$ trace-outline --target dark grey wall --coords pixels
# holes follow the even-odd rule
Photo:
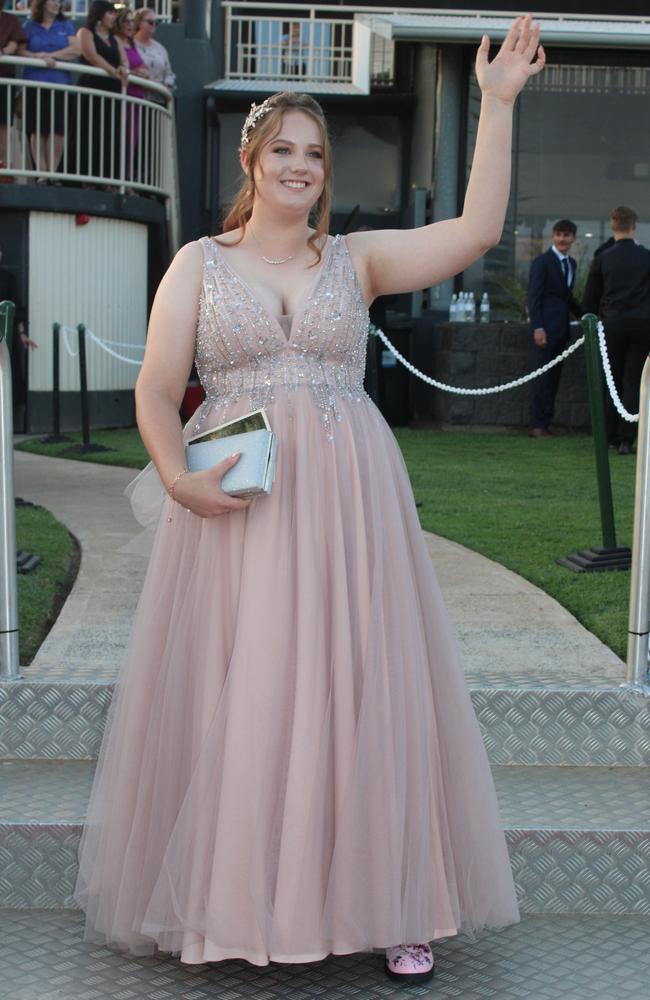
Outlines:
[[[205,134],[203,110],[204,104],[203,87],[218,77],[217,51],[223,46],[218,20],[210,39],[201,29],[205,21],[195,15],[191,22],[158,26],[156,37],[168,50],[172,67],[177,76],[176,111],[178,160],[182,221],[182,243],[195,239],[206,231],[206,201],[204,189]],[[198,6],[208,0],[193,0]],[[200,36],[191,38],[190,32]]]
[[[530,331],[527,323],[510,322],[483,324],[439,324],[430,335],[430,351],[433,356],[433,369],[436,379],[455,386],[474,387],[498,385],[518,378],[532,370]],[[521,387],[492,395],[464,397],[431,390],[417,390],[430,393],[433,419],[445,425],[512,427],[528,427],[531,383]],[[590,426],[584,358],[584,351],[579,349],[562,364],[561,380],[556,400],[555,425],[572,430],[587,430]]]

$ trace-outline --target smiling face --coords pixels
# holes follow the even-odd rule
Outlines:
[[[570,231],[555,231],[554,229],[552,236],[553,244],[558,252],[564,255],[568,255],[571,248],[576,239],[576,235]]]
[[[298,110],[292,110],[284,113],[279,131],[275,137],[264,144],[254,168],[255,195],[270,206],[307,213],[318,200],[325,184],[324,154],[321,131],[317,123],[310,115]],[[243,150],[241,156],[242,167],[248,172],[248,152]]]

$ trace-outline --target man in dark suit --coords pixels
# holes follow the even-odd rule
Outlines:
[[[625,408],[630,412],[638,411],[641,373],[650,348],[650,251],[634,242],[638,217],[635,211],[621,205],[611,212],[611,223],[614,239],[613,245],[596,256],[592,262],[585,290],[585,309],[600,316],[603,322],[608,353],[615,386]],[[635,425],[619,418],[608,392],[607,397],[607,429],[610,446],[617,447],[620,454],[632,454]]]
[[[579,318],[581,314],[581,307],[572,294],[576,273],[576,261],[569,256],[569,251],[576,239],[577,227],[571,220],[563,219],[555,223],[552,232],[552,246],[544,253],[533,260],[529,274],[528,297],[528,307],[533,343],[533,360],[535,368],[540,368],[559,355],[566,348],[569,338],[569,315],[571,311]],[[549,428],[553,418],[555,399],[559,383],[561,365],[559,364],[534,380],[531,404],[531,425],[528,436],[536,438],[553,436]]]

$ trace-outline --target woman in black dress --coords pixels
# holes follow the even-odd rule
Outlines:
[[[118,181],[120,177],[121,102],[102,96],[120,94],[126,86],[128,74],[128,60],[121,41],[112,32],[116,14],[114,4],[105,0],[94,0],[89,9],[85,26],[78,31],[82,64],[103,69],[107,75],[86,74],[80,77],[79,85],[101,93],[85,96],[80,99],[80,114],[78,144],[80,160],[78,170],[91,180]]]

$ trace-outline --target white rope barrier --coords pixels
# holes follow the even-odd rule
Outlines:
[[[68,337],[68,331],[75,333],[75,329],[61,325],[60,330],[63,336],[63,340],[65,349],[68,355],[73,358],[78,356],[78,350],[74,351],[71,346]]]
[[[639,414],[630,414],[623,405],[618,394],[613,378],[606,343],[603,323],[599,320],[597,331],[602,363],[608,390],[613,403],[617,411],[622,418],[629,422],[639,422]]]
[[[93,332],[86,328],[86,334],[97,346],[111,356],[125,363],[142,367],[143,361],[126,357],[113,350],[111,347],[106,346],[106,342],[103,341],[93,333]],[[122,345],[126,347],[134,346],[136,345]]]
[[[146,345],[138,344],[131,344],[125,343],[118,341],[109,340],[105,338],[101,338],[103,343],[112,346],[121,347],[125,349],[141,351],[145,351]]]
[[[423,373],[408,361],[397,349],[380,328],[371,327],[372,332],[379,337],[386,347],[403,366],[413,375],[432,387],[452,394],[481,396],[510,390],[521,386],[545,373],[558,364],[562,362],[583,345],[585,337],[581,336],[563,352],[554,359],[541,367],[512,381],[495,386],[475,388],[457,387],[443,383]],[[615,407],[622,418],[629,422],[638,422],[640,414],[630,414],[622,404],[613,380],[605,339],[603,324],[599,321],[597,330],[602,363],[608,389]],[[145,345],[129,344],[102,339],[86,328],[86,334],[97,346],[111,356],[127,364],[141,366],[143,361],[127,357],[113,350],[111,345],[133,350],[145,350]],[[65,349],[70,357],[77,357],[78,351],[73,350],[70,344],[68,333],[77,333],[74,328],[61,325]]]
[[[388,349],[402,365],[414,375],[426,383],[444,392],[461,395],[488,395],[515,388],[535,379],[566,359],[584,343],[584,336],[580,337],[563,352],[554,359],[543,366],[515,380],[496,386],[477,388],[467,388],[451,386],[432,378],[419,370],[408,361],[393,345],[381,329],[375,327],[374,332],[382,341]]]
[[[145,349],[144,345],[132,344],[125,344],[120,342],[105,340],[100,338],[87,328],[85,328],[86,335],[100,348],[113,357],[128,364],[142,366],[142,360],[130,358],[120,354],[107,345],[112,344],[123,347],[124,349],[143,350]],[[76,335],[78,329],[61,324],[60,329],[63,336],[64,345],[67,352],[70,357],[77,357],[78,351],[73,351],[69,342],[68,333]]]

